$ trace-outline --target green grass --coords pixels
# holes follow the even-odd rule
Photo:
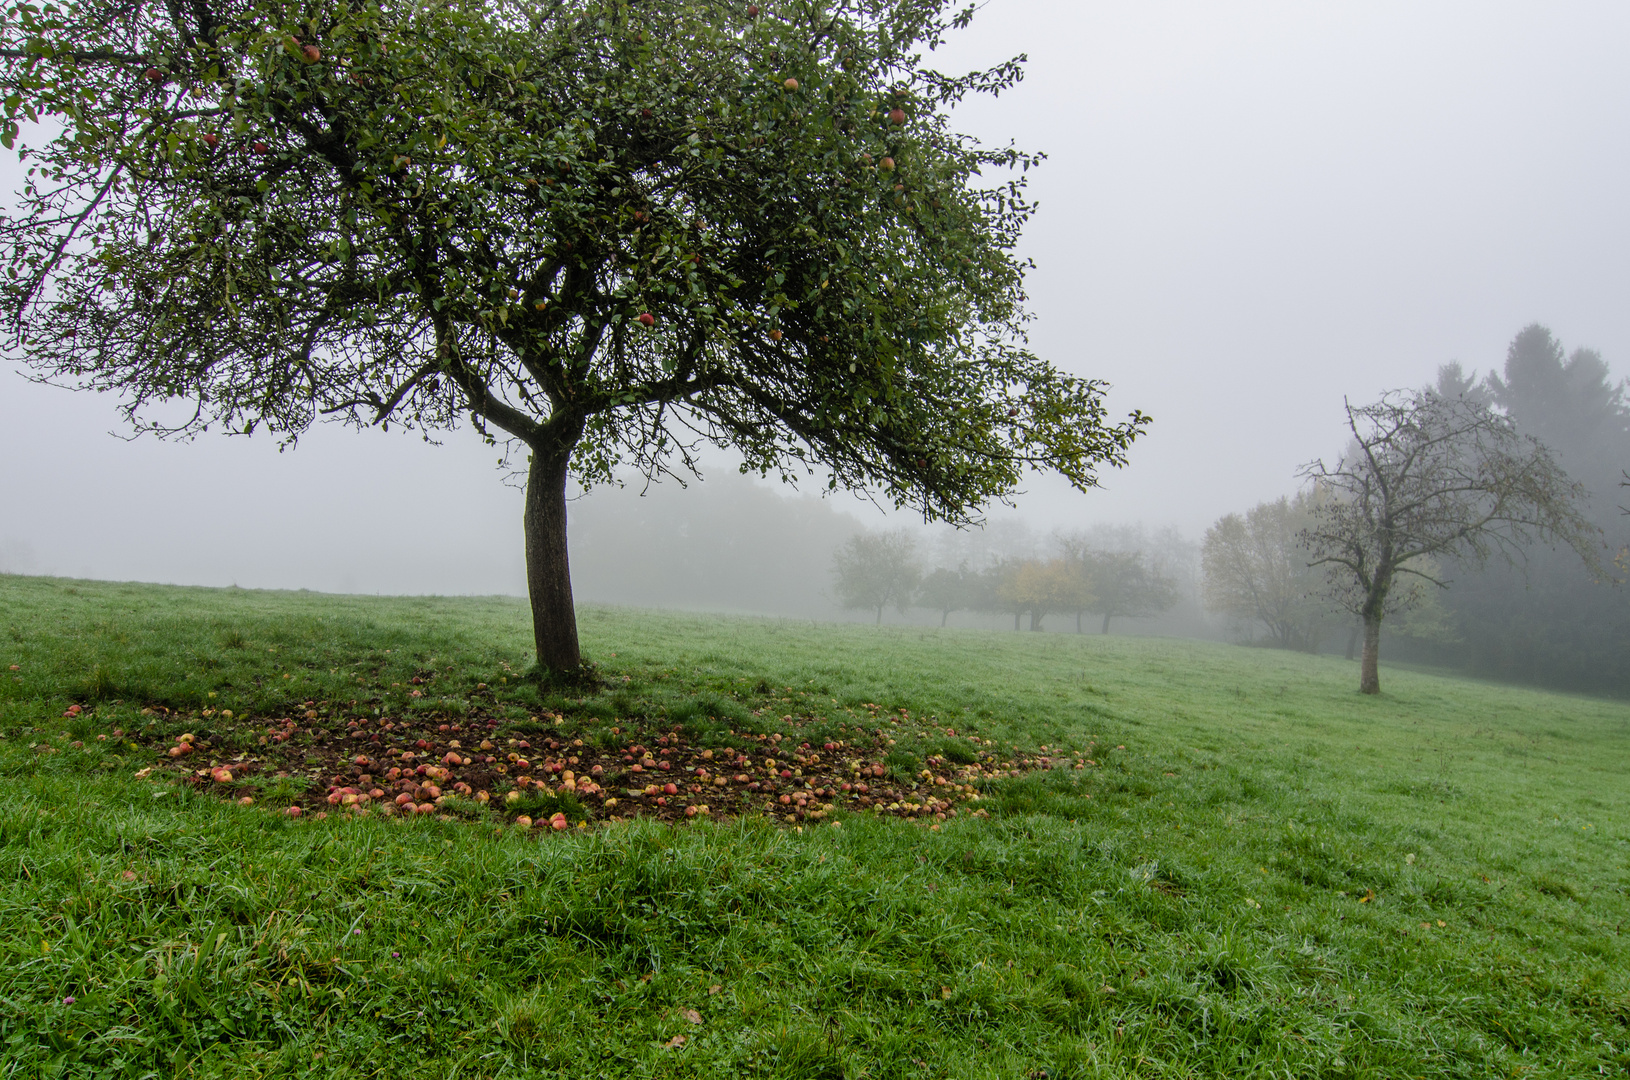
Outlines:
[[[1179,641],[832,626],[609,609],[581,611],[582,636],[607,685],[597,694],[542,693],[520,680],[529,640],[524,606],[512,601],[371,599],[0,578],[0,1076],[178,1075],[812,1077],[1577,1077],[1630,1071],[1630,961],[1621,932],[1630,917],[1630,706],[1384,669],[1381,698],[1356,695],[1356,669],[1342,661]],[[801,832],[755,820],[670,826],[639,822],[532,838],[491,820],[299,822],[132,775],[154,751],[98,735],[209,707],[276,717],[310,699],[352,708],[469,710],[474,693],[519,725],[546,706],[588,733],[616,724],[773,725],[783,713],[867,723],[895,734],[902,768],[936,750],[947,725],[1027,751],[1095,748],[1097,768],[1037,773],[989,786],[990,819],[927,825],[855,814]],[[453,672],[436,701],[414,706],[393,686],[428,662]]]

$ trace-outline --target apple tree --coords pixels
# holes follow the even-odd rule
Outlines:
[[[922,58],[972,15],[937,0],[783,0],[761,6],[718,0],[452,0],[428,6],[391,0],[199,0],[163,5],[106,0],[12,0],[0,39],[4,144],[23,155],[29,175],[0,226],[7,349],[40,379],[115,394],[134,429],[162,436],[264,432],[290,443],[319,418],[432,432],[467,424],[480,436],[526,447],[525,556],[539,666],[565,672],[581,665],[565,541],[568,477],[591,486],[632,467],[650,476],[694,468],[702,445],[728,448],[760,475],[815,476],[948,522],[969,522],[1033,470],[1056,471],[1084,490],[1103,466],[1120,466],[1147,417],[1107,418],[1103,383],[1066,374],[1028,351],[1019,231],[1033,211],[1022,182],[1036,156],[980,145],[952,129],[947,110],[970,95],[1000,93],[1021,78],[1019,60],[959,77],[938,72]]]
[[[1329,598],[1363,622],[1360,692],[1379,694],[1378,659],[1382,619],[1420,605],[1429,587],[1448,587],[1436,574],[1440,560],[1453,559],[1464,565],[1480,565],[1496,555],[1513,562],[1536,541],[1573,548],[1592,573],[1603,574],[1601,532],[1584,516],[1585,490],[1562,470],[1543,443],[1518,431],[1513,421],[1477,398],[1426,391],[1388,393],[1369,406],[1346,405],[1350,449],[1332,464],[1319,460],[1303,466],[1299,473],[1315,485],[1310,523],[1297,534],[1310,565],[1325,567]]]

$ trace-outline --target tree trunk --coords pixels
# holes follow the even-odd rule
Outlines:
[[[1020,624],[1021,612],[1016,610],[1015,613],[1015,631],[1019,631],[1021,628]]]
[[[1102,624],[1101,633],[1105,635],[1109,633],[1111,614],[1106,612],[1103,618]]]
[[[883,612],[883,605],[879,605],[877,609],[877,617],[874,625],[879,626],[881,625],[881,620]]]
[[[1361,666],[1360,692],[1366,694],[1379,694],[1378,660],[1381,617],[1379,613],[1365,613],[1363,627],[1363,648]]]
[[[1042,621],[1043,615],[1038,609],[1032,609],[1031,613],[1030,628],[1031,631],[1038,632],[1042,630]]]
[[[1345,659],[1349,661],[1356,659],[1358,645],[1362,628],[1360,624],[1354,624],[1350,630],[1345,652]]]
[[[941,628],[946,627],[950,610],[951,609],[946,609],[942,614]]]
[[[525,558],[538,668],[557,673],[575,672],[582,666],[569,569],[567,533],[566,482],[571,450],[582,428],[580,423],[552,446],[532,449],[524,505]]]

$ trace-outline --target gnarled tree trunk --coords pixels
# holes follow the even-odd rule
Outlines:
[[[582,666],[569,569],[567,531],[566,484],[571,452],[583,428],[580,420],[576,424],[550,425],[542,445],[532,447],[524,504],[525,558],[538,668],[557,673],[575,672]]]
[[[1379,611],[1373,612],[1366,611],[1364,615],[1360,692],[1367,694],[1379,694],[1378,660],[1381,623],[1381,615]]]

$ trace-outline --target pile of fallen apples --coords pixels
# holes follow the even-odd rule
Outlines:
[[[206,709],[198,718],[200,733],[181,734],[165,752],[195,788],[213,790],[250,806],[270,782],[301,784],[304,793],[282,811],[290,817],[490,817],[494,812],[523,828],[559,831],[590,821],[644,816],[668,820],[758,814],[789,823],[817,823],[842,812],[897,816],[936,823],[964,816],[985,817],[981,790],[997,779],[1037,769],[1096,766],[1085,754],[1000,755],[989,741],[903,716],[843,726],[847,738],[816,743],[800,737],[815,719],[781,718],[788,731],[768,734],[729,733],[734,746],[696,745],[677,726],[641,732],[613,726],[606,747],[550,730],[567,724],[560,715],[534,719],[512,735],[499,733],[500,721],[492,718],[323,717],[312,701],[302,718],[254,719]],[[896,745],[924,737],[955,750],[956,761],[929,753],[916,775],[904,775],[884,762]],[[219,745],[245,749],[228,760]]]

